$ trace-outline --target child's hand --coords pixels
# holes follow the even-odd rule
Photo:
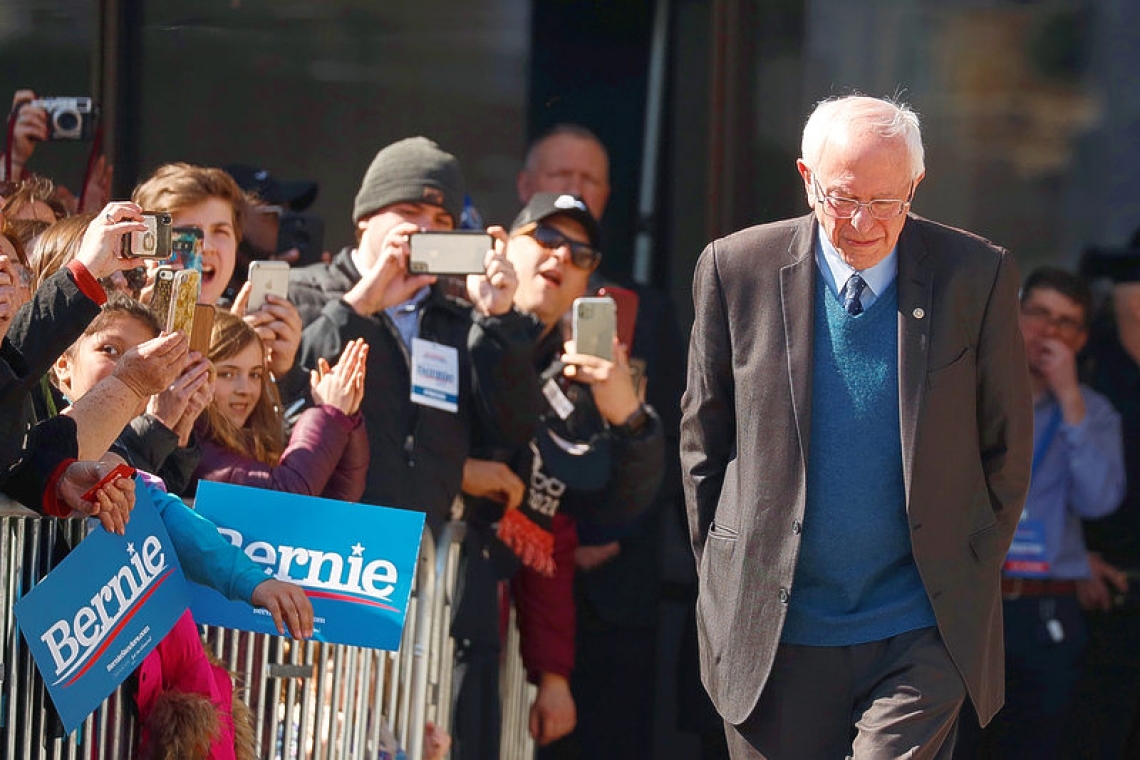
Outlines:
[[[310,377],[313,400],[319,404],[333,405],[347,415],[353,415],[358,411],[363,397],[368,347],[361,338],[349,342],[335,368],[331,367],[324,358],[318,360],[318,369],[311,371]]]
[[[289,633],[295,638],[306,639],[313,635],[313,623],[314,615],[311,603],[300,586],[273,579],[268,579],[255,586],[250,603],[256,607],[262,607],[269,611],[280,634],[285,635],[287,625]]]
[[[423,756],[424,760],[444,760],[451,747],[451,737],[445,730],[428,720],[424,725]]]

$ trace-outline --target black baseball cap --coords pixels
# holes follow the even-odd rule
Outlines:
[[[1079,269],[1081,275],[1092,280],[1106,278],[1118,283],[1140,281],[1140,229],[1137,229],[1126,246],[1119,248],[1092,247],[1086,250],[1081,258]]]
[[[590,245],[600,250],[601,242],[600,229],[596,220],[590,212],[581,197],[572,194],[541,192],[533,195],[516,217],[511,226],[512,232],[531,224],[540,222],[553,216],[565,216],[579,223],[587,234]]]
[[[268,205],[286,207],[290,210],[297,212],[303,211],[314,202],[318,192],[318,183],[310,181],[283,182],[272,176],[267,170],[247,164],[233,164],[223,167],[244,191],[255,193],[261,201]]]

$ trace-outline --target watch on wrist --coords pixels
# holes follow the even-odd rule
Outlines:
[[[644,405],[639,405],[636,410],[627,417],[625,421],[619,424],[611,426],[615,433],[627,437],[634,437],[640,434],[649,425],[650,419],[649,415]]]

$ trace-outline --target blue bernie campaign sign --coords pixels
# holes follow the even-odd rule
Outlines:
[[[254,561],[266,567],[266,574],[301,585],[314,606],[314,640],[381,649],[399,649],[425,519],[422,513],[201,480],[196,495],[195,510],[218,525],[220,533]],[[278,633],[268,612],[225,599],[214,590],[192,583],[191,611],[199,623],[271,634]]]
[[[136,488],[136,502],[123,536],[107,532],[99,525],[51,572],[14,605],[17,621],[67,732],[72,732],[141,662],[174,625],[189,605],[189,584],[182,573],[170,539],[154,505],[143,487]]]

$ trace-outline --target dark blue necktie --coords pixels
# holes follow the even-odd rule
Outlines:
[[[852,316],[857,316],[863,313],[863,306],[860,300],[861,293],[867,285],[860,275],[856,272],[850,276],[845,286],[843,306],[847,313]]]

